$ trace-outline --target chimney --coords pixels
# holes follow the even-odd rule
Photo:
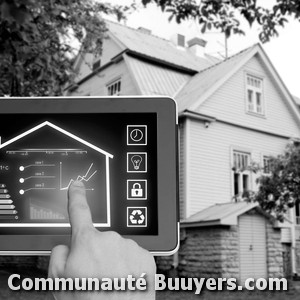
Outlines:
[[[190,39],[187,43],[190,50],[192,52],[196,55],[200,57],[204,57],[205,55],[205,47],[207,43],[208,42],[198,37],[193,37],[195,38]]]
[[[179,33],[176,34],[171,37],[171,41],[175,46],[184,47],[185,47],[185,36],[181,34],[177,34]]]
[[[139,31],[145,34],[149,34],[150,35],[151,34],[151,30],[144,27],[139,27],[138,30]]]

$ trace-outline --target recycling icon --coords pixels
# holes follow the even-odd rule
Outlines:
[[[136,207],[134,208],[128,208],[128,226],[131,227],[145,227],[146,225],[146,207]]]

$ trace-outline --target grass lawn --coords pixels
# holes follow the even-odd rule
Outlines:
[[[248,291],[229,292],[225,291],[220,292],[204,291],[199,296],[191,292],[165,291],[161,292],[157,292],[156,300],[200,300],[253,300],[269,299],[276,300],[299,300],[300,289],[296,289],[292,286],[288,291],[277,292],[257,291],[252,292]],[[11,291],[8,287],[7,280],[11,273],[23,274],[24,277],[42,277],[46,274],[32,270],[27,270],[26,274],[23,272],[4,270],[0,270],[0,299],[2,300],[6,299],[11,300],[55,300],[50,292],[41,292],[37,291],[31,292],[19,291]]]

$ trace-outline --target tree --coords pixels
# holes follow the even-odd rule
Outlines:
[[[257,201],[264,210],[274,216],[281,221],[283,221],[284,216],[289,209],[300,203],[300,146],[296,143],[289,143],[286,148],[284,153],[276,157],[271,157],[268,161],[265,172],[265,175],[261,175],[257,180],[259,187],[258,192],[250,192],[245,195],[249,201]],[[258,169],[257,164],[254,168],[250,167],[255,173]]]
[[[296,0],[276,0],[275,4],[270,8],[261,6],[257,4],[257,0],[141,0],[145,6],[151,3],[156,3],[162,10],[170,13],[170,19],[175,18],[177,23],[190,18],[195,20],[202,25],[202,32],[215,28],[225,33],[226,37],[237,33],[244,34],[238,17],[243,17],[251,26],[255,23],[259,24],[260,30],[259,37],[262,42],[267,42],[272,37],[278,35],[278,27],[283,27],[287,21],[286,17],[291,17],[300,21],[300,1]],[[266,5],[270,5],[270,1],[260,1]]]
[[[104,21],[99,15],[100,13],[109,14],[116,14],[119,19],[123,18],[126,8],[100,3],[94,3],[90,0],[75,0],[71,1],[65,0],[0,0],[0,96],[38,96],[61,95],[64,84],[74,77],[73,65],[74,51],[74,41],[81,46],[80,50],[84,53],[90,52],[96,54],[100,54],[103,39],[106,29]]]

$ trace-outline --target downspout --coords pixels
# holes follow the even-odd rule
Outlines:
[[[296,223],[295,216],[295,211],[294,209],[291,215],[292,220],[291,233],[291,238],[292,242],[291,249],[291,255],[292,273],[295,275],[297,275],[296,262],[296,251],[295,253],[296,247],[296,240],[295,227]]]

